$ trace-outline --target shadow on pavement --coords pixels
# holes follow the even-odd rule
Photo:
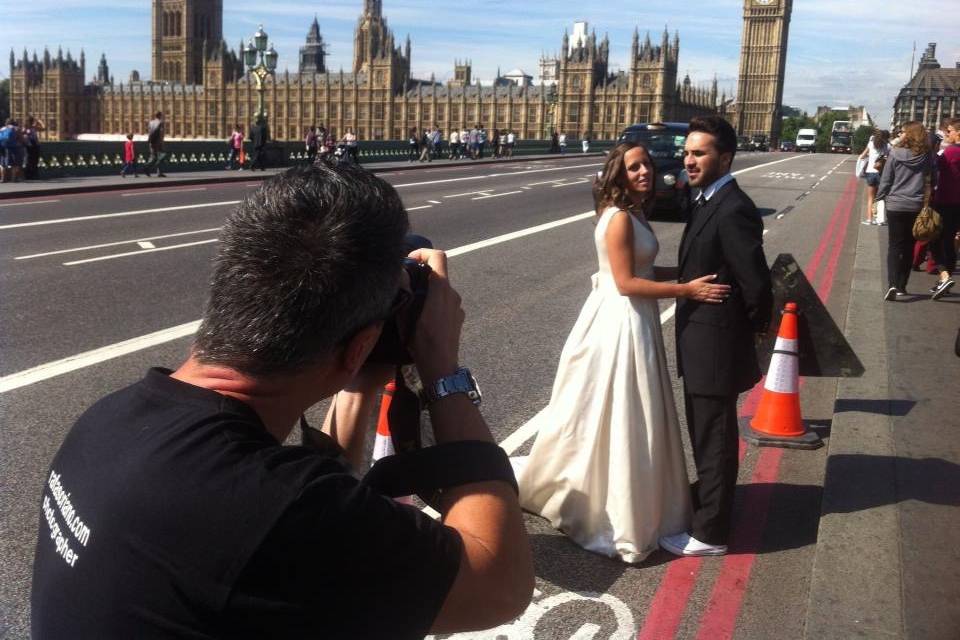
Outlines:
[[[567,591],[605,593],[622,575],[627,568],[651,566],[646,564],[636,565],[628,565],[620,561],[587,551],[577,545],[560,532],[556,534],[531,534],[530,539],[537,576]],[[654,552],[647,560],[662,555]]]
[[[838,398],[835,402],[834,413],[851,412],[870,413],[880,415],[902,417],[908,415],[917,402],[911,400],[877,399]]]
[[[875,456],[859,454],[840,454],[828,458],[826,474],[834,482],[848,483],[847,491],[833,491],[831,500],[824,504],[823,513],[850,513],[885,505],[894,501],[899,503],[912,500],[932,504],[951,506],[960,506],[960,465],[940,458],[920,458],[916,459],[891,456]],[[874,479],[896,477],[896,494],[892,501],[888,491],[881,487],[877,489]]]

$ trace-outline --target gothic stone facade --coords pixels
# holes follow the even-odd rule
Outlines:
[[[301,140],[308,125],[325,125],[338,135],[350,128],[362,139],[405,139],[409,129],[438,125],[443,132],[480,124],[489,129],[512,129],[523,139],[544,139],[557,129],[598,139],[614,139],[624,127],[635,122],[685,120],[697,114],[717,113],[716,83],[710,88],[695,88],[688,78],[677,83],[679,37],[664,36],[658,47],[634,34],[628,72],[608,73],[608,39],[598,43],[594,32],[570,48],[565,34],[556,85],[541,84],[522,87],[501,79],[489,85],[471,82],[470,64],[457,64],[455,78],[446,84],[411,78],[411,41],[398,46],[382,12],[382,0],[366,0],[356,28],[352,71],[331,73],[324,63],[325,50],[316,20],[310,28],[297,73],[281,72],[268,81],[265,97],[272,135],[278,139]],[[16,116],[36,115],[46,123],[46,139],[70,139],[81,133],[143,133],[156,110],[165,113],[168,136],[176,138],[226,138],[235,122],[247,126],[256,110],[257,92],[236,51],[229,50],[222,38],[222,0],[153,0],[153,32],[152,81],[142,82],[133,73],[128,83],[114,83],[103,59],[95,81],[87,84],[84,55],[75,60],[70,53],[28,58],[26,50],[18,61],[11,51],[11,112]]]
[[[744,17],[737,98],[733,123],[739,134],[747,136],[766,135],[772,146],[778,145],[782,120],[782,103],[789,25],[792,12],[792,0],[744,0]]]
[[[922,122],[927,128],[936,128],[945,118],[960,117],[960,61],[952,68],[942,68],[936,58],[936,43],[930,43],[922,56],[916,73],[909,83],[901,89],[894,104],[892,127],[897,129],[907,122],[914,120]]]

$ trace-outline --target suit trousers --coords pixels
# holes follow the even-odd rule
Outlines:
[[[702,542],[715,545],[727,545],[739,464],[738,454],[739,444],[739,434],[737,414],[737,395],[727,396],[692,395],[685,388],[684,395],[687,425],[696,464],[698,479],[691,487],[693,509],[692,536]]]

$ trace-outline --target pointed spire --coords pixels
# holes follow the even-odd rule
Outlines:
[[[10,71],[10,75],[12,75],[12,73],[15,67],[15,56],[13,48],[11,48],[10,52],[9,61]]]

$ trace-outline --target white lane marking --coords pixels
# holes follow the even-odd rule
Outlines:
[[[445,198],[455,198],[473,195],[481,194],[485,194],[489,192],[489,189],[479,191],[475,191],[457,194],[447,195],[442,196]]]
[[[201,322],[198,320],[137,337],[42,365],[0,378],[0,393],[2,393],[39,382],[70,372],[151,347],[194,334]]]
[[[406,208],[406,211],[414,211],[424,209],[432,208],[432,205],[422,205],[424,206],[412,207]]]
[[[148,209],[84,216],[20,223],[4,225],[0,225],[0,230],[58,224],[110,218],[142,215],[154,213],[158,213],[234,205],[239,204],[240,200],[225,201]]]
[[[41,365],[16,373],[0,377],[0,393],[39,382],[131,353],[190,335],[196,331],[200,321],[193,322],[160,331]],[[534,227],[456,248],[447,252],[448,258],[462,255],[484,248],[588,218],[595,215],[594,210]]]
[[[453,257],[475,251],[484,248],[544,231],[575,222],[589,218],[596,215],[595,211],[589,211],[584,213],[578,214],[562,219],[513,232],[453,249],[446,252],[447,257]]]
[[[433,204],[441,204],[441,202],[436,200],[429,200],[426,202]]]
[[[214,243],[218,242],[218,238],[211,239],[162,247],[109,255],[66,262],[62,266],[73,266],[95,262],[115,259],[132,256],[139,256],[150,253],[166,251],[182,248]]]
[[[785,162],[797,159],[797,158],[802,157],[798,155],[783,159],[749,167],[734,172],[733,171],[731,175],[735,176],[751,171],[761,168]]]
[[[557,184],[553,185],[553,188],[556,188],[570,186],[585,184],[589,182],[589,180],[580,180],[582,181],[568,183],[564,184]]]
[[[198,187],[200,188],[178,189],[161,190],[155,191],[150,190],[142,192],[124,193],[123,192],[122,197],[129,197],[146,196],[158,194],[173,193],[181,193],[201,191],[205,191],[208,189],[204,187]]]
[[[532,190],[532,187],[526,186],[524,186],[520,188],[523,190]]]
[[[121,241],[87,246],[67,249],[16,257],[15,260],[23,260],[62,254],[123,245],[134,243],[150,242],[156,240],[171,238],[204,233],[216,232],[220,230],[220,227],[212,228],[150,237],[132,240]]]
[[[44,200],[18,203],[0,204],[0,207],[7,207],[26,206],[31,205],[51,203],[55,203],[60,202],[59,198],[54,200]]]
[[[770,229],[764,229],[762,235],[765,236],[770,232]]]
[[[142,249],[156,249],[155,245],[151,242],[147,241],[141,241],[137,243]]]
[[[528,186],[532,187],[534,186],[538,186],[557,183],[558,182],[562,182],[566,180],[566,178],[561,178],[559,179],[539,182],[533,183],[528,183],[527,187]]]
[[[577,165],[520,171],[509,173],[499,173],[477,176],[470,176],[458,178],[447,179],[409,183],[394,185],[394,188],[400,188],[445,183],[503,177],[507,177],[524,174],[533,173],[538,173],[552,171],[560,171],[572,169],[600,166],[600,163],[591,163],[593,164]]]
[[[471,200],[478,200],[506,196],[515,194],[522,193],[522,190],[516,190],[518,191],[513,191],[496,194],[487,195],[475,197],[471,198]]]

